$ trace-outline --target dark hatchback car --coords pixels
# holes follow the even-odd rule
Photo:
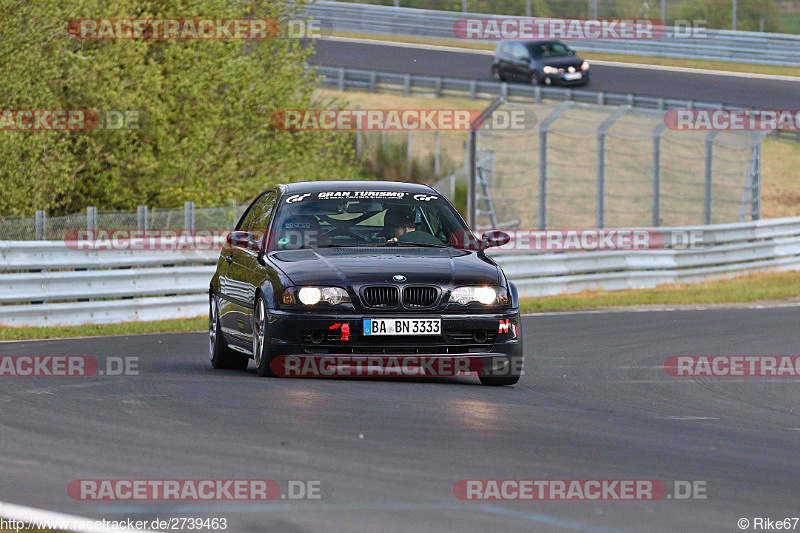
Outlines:
[[[387,182],[322,181],[281,185],[266,191],[254,200],[227,239],[210,286],[209,341],[211,364],[216,368],[245,369],[252,357],[259,375],[276,375],[272,362],[278,356],[345,358],[363,355],[413,354],[478,362],[479,378],[485,385],[510,385],[518,382],[522,369],[522,348],[517,291],[484,249],[508,243],[509,235],[499,231],[488,232],[478,241],[454,207],[434,189],[423,185]]]
[[[491,68],[493,78],[498,81],[505,81],[509,79],[521,80],[528,83],[549,85],[553,83],[568,85],[586,85],[589,81],[589,64],[578,56],[561,41],[503,41],[496,48]]]

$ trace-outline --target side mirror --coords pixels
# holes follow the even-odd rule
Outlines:
[[[260,237],[257,233],[248,231],[243,231],[234,231],[228,234],[226,238],[227,244],[231,247],[235,247],[242,248],[253,251],[260,251],[261,248]]]
[[[492,230],[483,234],[481,242],[480,249],[483,250],[493,247],[497,247],[502,246],[511,241],[511,237],[508,233],[498,230]]]

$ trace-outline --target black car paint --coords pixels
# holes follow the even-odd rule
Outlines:
[[[506,279],[498,265],[481,251],[431,247],[404,246],[364,248],[331,248],[261,251],[239,246],[229,246],[222,250],[210,287],[211,294],[217,299],[223,338],[229,346],[246,355],[252,356],[254,307],[260,293],[266,301],[270,345],[273,355],[302,355],[310,352],[302,341],[303,331],[328,327],[333,322],[351,321],[355,327],[351,346],[357,351],[364,341],[358,333],[360,321],[366,317],[442,317],[442,326],[476,328],[488,331],[497,330],[499,320],[510,320],[517,325],[519,318],[517,288]],[[273,191],[275,198],[267,229],[271,231],[279,205],[290,196],[309,192],[359,190],[402,191],[440,195],[428,186],[401,183],[362,182],[316,182],[281,185],[267,191],[254,200],[237,225],[237,230],[263,196]],[[412,310],[399,306],[393,309],[373,309],[364,307],[359,296],[360,287],[367,285],[412,285],[433,285],[441,290],[435,306],[421,310]],[[334,306],[322,303],[309,308],[288,308],[277,300],[287,287],[312,284],[344,287],[350,295],[353,303]],[[496,307],[473,303],[464,306],[448,302],[450,291],[460,285],[498,285],[509,290],[510,305]],[[497,338],[493,345],[477,348],[488,355],[516,351],[517,342],[515,337]],[[265,248],[270,231],[266,231],[260,245]],[[392,278],[400,273],[407,279],[399,283]],[[425,347],[416,344],[417,353],[426,353]],[[475,348],[464,344],[463,352]],[[381,343],[371,338],[369,344]]]
[[[504,41],[499,43],[495,51],[492,62],[492,72],[499,71],[500,79],[511,78],[530,83],[534,76],[540,84],[549,78],[553,82],[566,85],[586,85],[590,79],[589,70],[580,71],[584,60],[572,51],[572,55],[541,58],[532,57],[528,49],[530,46],[546,42],[559,42],[557,41]],[[582,72],[582,78],[578,80],[564,80],[562,75],[552,74],[545,74],[543,70],[545,66],[567,69],[573,66],[576,72]],[[504,51],[509,47],[514,48],[524,47],[528,57],[523,57]]]

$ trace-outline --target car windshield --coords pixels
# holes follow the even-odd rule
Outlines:
[[[450,204],[437,194],[401,192],[397,191],[336,191],[286,195],[280,203],[269,248],[277,250],[307,248],[369,246],[449,246],[462,242],[465,235],[471,235],[460,217]]]
[[[570,50],[563,44],[559,42],[550,42],[546,43],[534,44],[528,45],[528,49],[534,58],[559,57],[567,56],[570,54]]]

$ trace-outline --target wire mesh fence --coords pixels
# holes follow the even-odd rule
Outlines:
[[[79,230],[221,230],[233,228],[250,203],[234,201],[226,204],[207,205],[198,207],[192,202],[186,202],[183,207],[163,208],[154,208],[140,205],[136,211],[100,211],[90,206],[86,211],[57,217],[48,217],[44,211],[37,211],[34,217],[0,217],[0,240],[14,241],[35,240],[62,240]]]
[[[663,112],[639,110],[627,107],[613,108],[565,102],[567,103],[524,106],[539,118],[530,128],[511,131],[478,131],[476,138],[476,227],[541,228],[674,226],[748,221],[759,218],[760,144],[763,135],[746,132],[705,132],[675,131],[664,128]],[[500,108],[521,107],[507,104]]]

